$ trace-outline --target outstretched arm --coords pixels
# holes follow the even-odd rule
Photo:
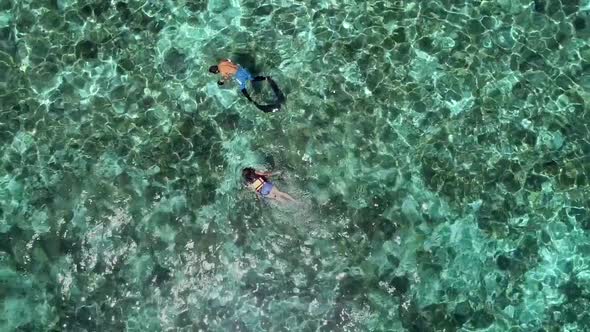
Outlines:
[[[274,172],[261,172],[257,171],[255,172],[257,175],[264,176],[269,176],[267,177],[278,175],[282,173],[280,171]]]
[[[220,80],[216,83],[221,86],[222,85],[227,81],[231,79],[231,76],[226,74],[222,74]]]

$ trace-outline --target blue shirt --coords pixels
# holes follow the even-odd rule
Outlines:
[[[240,89],[245,89],[248,81],[253,80],[253,76],[245,69],[241,67],[240,66],[237,72],[236,71],[235,77],[236,81],[240,84]]]

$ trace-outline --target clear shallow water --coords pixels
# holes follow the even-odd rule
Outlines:
[[[3,330],[128,331],[405,331],[584,331],[590,329],[590,290],[589,143],[590,38],[589,1],[332,1],[150,1],[146,2],[56,1],[4,1],[0,1],[0,135],[2,146],[0,165],[0,326]],[[222,57],[229,57],[258,73],[272,75],[288,96],[282,113],[266,115],[246,103],[233,86],[220,89],[205,70]],[[240,188],[239,170],[245,166],[285,171],[276,185],[302,200],[303,208],[292,209],[263,205]]]

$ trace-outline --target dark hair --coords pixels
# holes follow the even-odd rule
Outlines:
[[[258,178],[258,176],[253,168],[247,167],[242,170],[242,175],[244,179],[247,183],[250,183],[254,181]]]
[[[269,181],[267,177],[266,176],[258,175],[254,169],[250,167],[249,167],[242,169],[242,175],[244,179],[247,183],[251,183],[257,180],[257,179],[261,179],[265,182]]]
[[[209,67],[209,71],[210,73],[214,73],[215,74],[219,72],[219,69],[217,65],[214,65]]]

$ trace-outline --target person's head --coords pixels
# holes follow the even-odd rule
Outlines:
[[[215,74],[219,73],[219,69],[217,65],[214,65],[209,67],[209,72]]]
[[[248,182],[252,182],[256,180],[257,176],[255,171],[253,168],[247,167],[242,170],[242,175],[245,181],[246,180]]]

